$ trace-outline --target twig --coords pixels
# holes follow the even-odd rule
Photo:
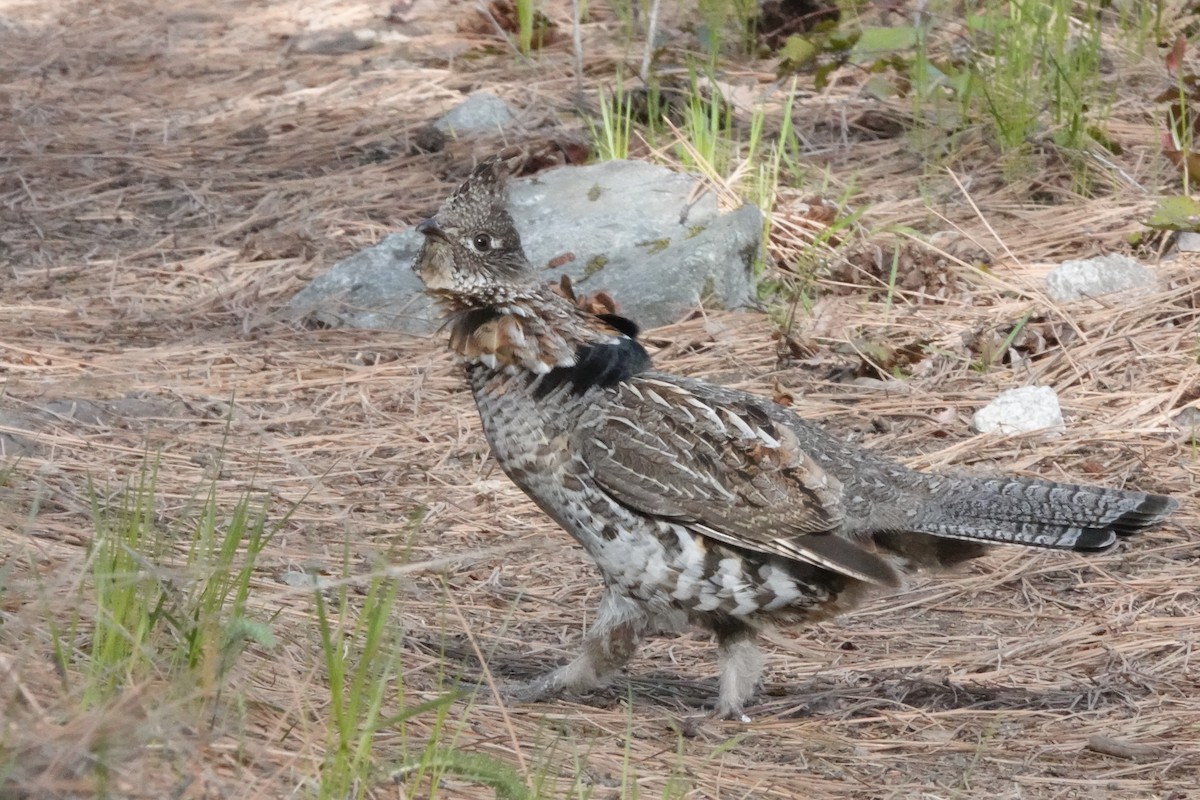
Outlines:
[[[583,92],[583,77],[584,61],[581,24],[581,0],[572,0],[573,26],[573,49],[574,53],[576,84],[576,93],[581,97]]]
[[[639,75],[643,83],[648,84],[650,66],[655,45],[656,33],[659,18],[660,0],[653,0],[651,7],[647,28],[647,38],[641,67]]]
[[[514,756],[520,767],[522,774],[528,776],[528,770],[520,744],[520,740],[496,682],[470,625],[452,593],[448,593],[447,598],[467,637],[475,656],[479,660],[485,681],[493,695],[500,700],[497,706],[508,733]]]
[[[1094,734],[1087,741],[1087,749],[1106,755],[1127,760],[1136,761],[1151,760],[1163,757],[1166,753],[1163,748],[1153,745],[1132,742],[1103,734]]]

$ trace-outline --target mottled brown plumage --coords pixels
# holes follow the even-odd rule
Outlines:
[[[585,548],[596,562],[607,585],[599,614],[575,661],[511,693],[526,700],[599,685],[628,660],[645,634],[695,623],[716,633],[721,664],[718,713],[740,717],[761,673],[761,659],[752,641],[757,627],[823,619],[853,607],[874,587],[896,587],[914,570],[949,566],[980,555],[992,541],[1095,552],[1166,517],[1178,505],[1170,498],[1138,492],[1010,478],[972,478],[920,473],[838,439],[769,399],[655,371],[630,322],[609,313],[596,314],[542,285],[528,263],[505,205],[504,177],[495,163],[484,163],[419,230],[428,237],[415,269],[447,313],[451,348],[461,357],[492,452],[507,475]]]

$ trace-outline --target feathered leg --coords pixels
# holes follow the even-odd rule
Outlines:
[[[718,631],[719,694],[715,717],[750,722],[744,712],[744,707],[758,688],[764,666],[764,659],[754,641],[757,632],[750,626],[743,623],[722,626]]]
[[[509,688],[504,692],[508,699],[520,702],[532,702],[556,696],[564,692],[582,692],[605,685],[616,671],[625,665],[633,655],[649,627],[650,621],[642,604],[610,588],[603,595],[595,622],[586,635],[581,654],[568,664],[529,682]]]

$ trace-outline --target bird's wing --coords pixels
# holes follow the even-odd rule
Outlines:
[[[740,548],[813,564],[871,583],[894,585],[899,581],[894,569],[875,553],[836,533],[843,520],[842,485],[802,449],[794,433],[785,426],[773,424],[759,404],[763,401],[747,396],[744,402],[716,403],[673,383],[649,377],[639,377],[621,384],[613,400],[578,429],[583,457],[598,484],[618,502],[646,514],[676,520],[699,533]]]

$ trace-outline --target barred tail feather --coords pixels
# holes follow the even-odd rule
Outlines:
[[[1169,497],[1138,492],[1019,479],[951,479],[935,495],[942,501],[917,530],[942,537],[1081,551],[1103,551],[1114,545],[1119,538],[1133,535],[1162,521],[1178,506],[1178,502]]]

